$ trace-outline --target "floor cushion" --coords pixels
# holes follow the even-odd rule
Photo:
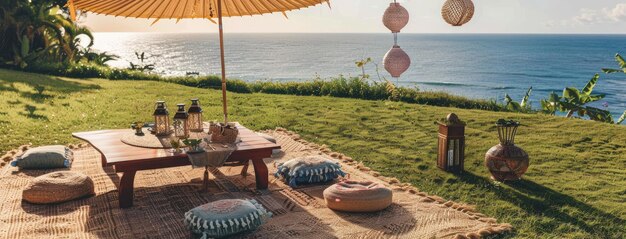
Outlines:
[[[21,169],[38,169],[61,168],[69,168],[73,159],[73,152],[69,148],[62,145],[52,145],[50,146],[44,146],[28,149],[24,154],[20,156],[14,161],[10,165],[18,167]]]
[[[392,191],[384,186],[383,184],[367,181],[360,182],[358,181],[342,181],[331,186],[324,190],[323,194],[328,208],[339,211],[354,212],[372,212],[381,210],[387,208],[392,202]]]
[[[243,232],[252,231],[256,229],[273,215],[269,212],[260,204],[255,200],[231,199],[224,199],[205,204],[192,209],[185,213],[185,223],[192,232],[196,234],[202,235],[201,239],[214,238],[219,238],[237,234]]]
[[[59,171],[50,173],[34,178],[23,191],[22,198],[24,201],[37,204],[48,204],[65,202],[71,200],[93,195],[95,194],[93,181],[87,176],[81,173],[68,171]]]
[[[282,177],[287,184],[292,187],[296,187],[303,184],[326,182],[334,180],[340,176],[345,176],[345,173],[342,171],[339,163],[323,155],[316,155],[312,156],[306,156],[292,159],[278,165],[278,169],[274,176],[278,177]]]

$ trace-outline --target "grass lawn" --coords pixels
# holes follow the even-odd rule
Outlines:
[[[392,176],[411,183],[423,191],[452,200],[474,204],[481,212],[512,224],[515,228],[515,232],[499,237],[536,238],[626,238],[626,127],[588,121],[533,114],[504,113],[418,105],[383,101],[368,101],[342,98],[229,93],[230,119],[257,130],[284,127],[298,132],[305,138],[351,156],[387,176]],[[167,100],[171,109],[178,102],[189,103],[188,98],[200,97],[207,120],[221,118],[221,93],[216,90],[197,89],[174,84],[149,81],[113,81],[97,79],[77,80],[0,69],[0,153],[23,144],[31,143],[35,145],[72,143],[71,132],[79,131],[128,127],[131,121],[140,120],[151,121],[151,110],[156,99]],[[483,164],[485,152],[498,142],[494,123],[499,117],[520,120],[525,125],[518,130],[516,143],[527,151],[531,158],[531,165],[523,181],[504,184],[493,182]],[[436,167],[437,128],[432,122],[454,111],[467,123],[466,173],[457,176],[443,172]],[[44,94],[38,94],[33,87],[37,85],[45,86]]]

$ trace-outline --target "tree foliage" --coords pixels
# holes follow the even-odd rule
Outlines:
[[[21,68],[25,68],[38,62],[47,61],[74,63],[84,59],[84,53],[93,43],[93,36],[89,29],[77,25],[61,7],[66,4],[66,0],[1,0],[0,9],[0,65],[7,65]],[[84,48],[80,42],[84,40],[89,40]]]

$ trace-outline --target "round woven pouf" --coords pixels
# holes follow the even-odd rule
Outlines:
[[[37,204],[46,204],[59,203],[88,196],[95,194],[93,181],[86,175],[81,173],[68,171],[59,171],[50,173],[37,177],[31,181],[23,191],[22,199],[27,202]]]
[[[381,184],[368,181],[358,182],[360,181],[344,181],[333,185],[324,190],[323,194],[328,208],[339,211],[352,212],[375,212],[387,208],[392,202],[392,191]]]

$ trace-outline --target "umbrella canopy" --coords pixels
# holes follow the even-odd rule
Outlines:
[[[218,5],[218,0],[71,0],[67,2],[79,10],[101,14],[119,16],[141,18],[170,19],[199,18],[209,19],[218,17],[217,9]],[[222,17],[261,15],[267,13],[283,12],[309,7],[325,2],[329,3],[329,0],[221,0],[222,4]]]
[[[220,44],[222,80],[222,94],[224,117],[224,122],[228,121],[226,94],[226,90],[223,36],[222,17],[245,16],[259,15],[269,13],[281,12],[286,16],[285,12],[317,5],[325,2],[329,4],[329,0],[68,0],[67,4],[72,18],[75,18],[75,10],[100,14],[128,17],[156,19],[155,22],[161,19],[179,19],[197,18],[208,19],[215,23],[214,18],[218,18]]]

